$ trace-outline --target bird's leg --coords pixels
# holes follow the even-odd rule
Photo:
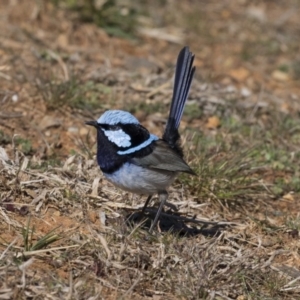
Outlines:
[[[143,218],[143,215],[144,217],[145,211],[152,197],[152,195],[149,195],[145,203],[141,213]]]
[[[160,204],[158,209],[154,220],[149,230],[149,233],[151,233],[153,229],[156,225],[160,216],[162,209],[164,205],[165,204],[168,197],[168,193],[165,191],[161,192],[160,191],[159,196]]]

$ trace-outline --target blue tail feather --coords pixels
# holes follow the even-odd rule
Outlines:
[[[188,47],[184,47],[180,52],[177,61],[175,76],[175,81],[174,83],[173,96],[169,116],[163,138],[170,146],[178,151],[182,156],[182,151],[179,144],[179,140],[180,136],[178,130],[187,98],[195,71],[195,67],[193,67],[194,55],[190,52]]]

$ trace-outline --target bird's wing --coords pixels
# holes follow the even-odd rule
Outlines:
[[[157,169],[170,171],[175,172],[184,172],[192,174],[196,174],[194,172],[179,155],[174,150],[170,148],[168,144],[162,140],[154,141],[155,145],[154,150],[149,154],[143,157],[138,157],[132,158],[132,162],[137,165],[152,169]]]

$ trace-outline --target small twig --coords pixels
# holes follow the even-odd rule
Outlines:
[[[177,35],[175,34],[168,33],[166,29],[164,28],[139,28],[138,31],[141,35],[143,35],[160,40],[164,40],[170,42],[178,44],[182,44],[183,40],[183,36],[181,32],[178,31]]]
[[[229,300],[233,300],[235,299],[226,296],[219,292],[215,292],[215,294],[223,298],[224,299]]]
[[[286,288],[290,286],[295,283],[295,282],[300,280],[300,276],[298,276],[298,277],[292,280],[283,287]],[[1,257],[0,259],[1,261]],[[293,288],[295,288],[294,286]]]
[[[140,273],[139,276],[131,286],[125,293],[121,298],[122,299],[126,299],[129,294],[132,293],[132,292],[135,287],[140,281],[142,277],[142,273]]]
[[[69,292],[66,298],[67,299],[72,299],[73,285],[73,278],[72,271],[70,271],[69,276]]]
[[[1,77],[9,81],[13,78],[11,76],[4,74],[6,73],[0,72],[0,77]]]
[[[292,287],[284,288],[280,289],[280,291],[289,291],[297,289],[300,289],[300,286],[294,286],[296,287]]]
[[[30,251],[25,251],[21,253],[25,256],[29,256],[43,253],[51,251],[62,250],[68,249],[71,248],[78,247],[81,245],[72,245],[68,246],[57,247],[45,249]]]
[[[288,252],[289,251],[285,250],[280,249],[280,250],[273,251],[273,253],[272,253],[270,258],[263,264],[261,268],[265,268],[265,267],[269,266],[275,257],[275,256],[279,254]]]
[[[66,64],[65,64],[60,56],[51,50],[49,50],[47,51],[50,56],[58,62],[61,67],[62,68],[65,80],[66,81],[68,81],[70,79],[68,71]]]
[[[159,93],[167,88],[171,87],[170,86],[170,81],[167,81],[167,82],[161,85],[154,89],[145,96],[148,98],[150,98],[156,94]]]
[[[19,238],[15,238],[7,247],[2,253],[0,257],[0,262],[2,260],[8,250],[15,244],[18,239]]]
[[[33,180],[20,182],[20,185],[27,185],[33,183],[43,182],[47,179],[40,179],[36,180]]]
[[[19,118],[23,117],[23,114],[21,113],[10,113],[12,114],[4,113],[0,113],[0,118],[5,119],[15,118]]]
[[[108,247],[107,241],[106,240],[101,234],[97,234],[97,235],[99,239],[107,254],[107,260],[111,260],[112,256],[111,252]]]
[[[19,268],[22,272],[22,275],[21,280],[22,284],[20,285],[19,286],[19,287],[24,288],[26,285],[26,269],[34,262],[34,258],[30,258],[29,260],[24,262],[24,263],[19,266]]]

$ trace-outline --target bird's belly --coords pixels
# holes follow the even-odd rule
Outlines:
[[[171,185],[175,178],[177,174],[176,172],[149,169],[129,163],[125,163],[120,169],[110,174],[107,173],[103,173],[108,180],[115,185],[120,188],[127,191],[138,194],[142,194],[149,195],[158,193],[167,189]]]

